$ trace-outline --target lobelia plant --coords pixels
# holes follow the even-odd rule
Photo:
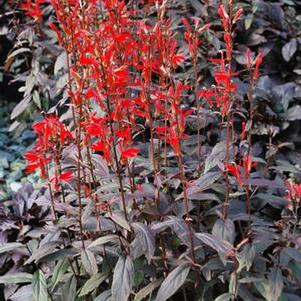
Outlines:
[[[5,210],[6,218],[3,235],[7,242],[0,249],[1,254],[9,252],[15,254],[13,259],[3,258],[14,267],[0,277],[0,283],[5,283],[4,296],[9,300],[35,300],[110,300],[115,301],[164,300],[298,300],[300,275],[300,221],[299,217],[300,185],[287,181],[287,199],[282,178],[270,177],[265,163],[253,150],[253,133],[256,110],[254,94],[263,58],[262,52],[253,59],[251,49],[246,52],[246,69],[236,70],[233,58],[236,26],[244,14],[231,0],[219,5],[216,13],[220,16],[224,49],[212,53],[205,59],[214,64],[211,87],[200,88],[201,45],[218,25],[208,24],[201,19],[193,18],[193,29],[190,20],[183,18],[184,32],[180,33],[175,30],[170,12],[172,1],[163,1],[69,0],[27,1],[20,6],[37,24],[43,23],[43,10],[52,11],[52,19],[48,26],[55,34],[62,52],[64,79],[61,106],[56,105],[32,126],[38,141],[24,156],[27,161],[26,173],[38,172],[45,184],[38,190],[29,185],[24,187]],[[208,111],[213,125],[219,131],[218,140],[206,154],[202,155],[201,118]],[[265,214],[265,206],[259,201],[267,197],[272,198],[282,210],[283,224]],[[237,78],[246,74],[247,93],[240,93]],[[191,79],[180,72],[189,68],[193,69]],[[195,120],[196,130],[191,134],[188,124]],[[16,230],[17,236],[10,233]]]

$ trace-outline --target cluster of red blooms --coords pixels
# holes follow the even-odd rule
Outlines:
[[[27,15],[31,17],[35,20],[40,20],[42,16],[42,10],[41,5],[45,3],[47,1],[45,0],[24,0],[22,4],[21,2],[20,8],[24,9],[26,14]]]
[[[29,151],[25,154],[25,158],[28,162],[26,170],[29,173],[31,173],[38,169],[40,171],[42,179],[48,178],[50,182],[54,182],[55,188],[58,188],[58,184],[62,181],[69,181],[72,176],[72,172],[66,172],[62,173],[57,170],[52,178],[48,173],[48,165],[53,161],[57,161],[58,157],[62,151],[62,147],[67,143],[71,142],[73,139],[71,132],[67,129],[65,125],[59,120],[57,116],[52,115],[44,118],[41,122],[37,122],[37,123],[33,125],[33,129],[37,137],[37,142],[33,149]]]
[[[129,158],[135,157],[140,150],[132,146],[132,139],[138,128],[136,122],[137,118],[143,118],[149,127],[154,127],[152,119],[155,117],[157,121],[163,120],[165,130],[168,134],[168,141],[178,155],[180,141],[183,136],[185,115],[180,108],[181,83],[175,89],[171,83],[169,89],[163,89],[152,84],[153,73],[161,79],[170,79],[172,71],[186,59],[178,49],[177,43],[170,29],[170,20],[161,18],[153,27],[139,20],[134,22],[131,18],[124,1],[109,0],[103,1],[104,7],[106,12],[105,17],[100,20],[96,16],[101,15],[100,8],[94,1],[90,1],[85,7],[80,7],[79,2],[72,1],[67,8],[61,1],[51,0],[63,32],[63,36],[52,23],[51,27],[58,33],[58,38],[70,56],[80,58],[71,67],[72,88],[69,93],[79,116],[81,112],[82,129],[84,140],[87,145],[91,144],[93,150],[101,152],[108,163],[112,164],[112,150],[115,146],[120,154],[119,159],[123,164]],[[89,109],[92,100],[96,102],[102,111],[106,113],[102,116],[98,116]],[[84,14],[79,14],[82,9],[86,10]],[[166,118],[171,120],[166,125]],[[158,129],[159,138],[162,132]],[[175,114],[179,115],[175,120]]]
[[[169,19],[165,15],[166,0],[156,5],[158,18],[155,24],[151,25],[141,19],[131,17],[136,12],[128,10],[125,1],[113,0],[96,1],[92,0],[83,3],[77,0],[49,0],[57,17],[57,26],[53,22],[48,26],[56,32],[58,41],[67,53],[69,77],[68,86],[73,118],[72,122],[74,137],[55,116],[46,117],[44,121],[35,125],[34,129],[38,137],[38,142],[35,148],[25,156],[29,163],[27,170],[31,172],[39,168],[44,179],[47,175],[47,166],[53,158],[57,163],[64,144],[72,139],[78,148],[78,159],[81,160],[81,147],[100,153],[109,166],[115,167],[121,164],[129,165],[130,159],[138,155],[139,149],[134,146],[134,137],[143,127],[149,127],[151,134],[150,145],[154,136],[170,145],[176,156],[181,157],[181,142],[185,136],[185,119],[193,111],[183,109],[181,102],[182,94],[190,88],[174,78],[174,70],[187,59],[179,47]],[[242,10],[238,10],[231,20],[222,4],[218,10],[225,33],[226,55],[222,54],[220,58],[210,60],[219,66],[214,75],[216,85],[214,89],[204,91],[198,94],[206,99],[211,106],[214,102],[220,109],[223,117],[228,114],[231,104],[231,95],[238,89],[232,80],[235,74],[232,70],[232,27],[242,14]],[[197,57],[198,48],[201,43],[198,34],[207,29],[209,25],[201,27],[198,19],[194,19],[194,28],[184,17],[183,22],[186,28],[185,37],[192,59]],[[33,17],[38,17],[38,9],[45,0],[27,1],[21,6]],[[60,181],[69,180],[72,173],[62,173],[56,168],[54,177],[50,179],[57,187]],[[226,168],[237,178],[239,185],[244,185],[239,166],[229,164]],[[253,163],[248,155],[243,161],[244,175],[247,179]],[[258,78],[258,69],[263,56],[258,56],[254,62],[250,61],[250,68],[255,67],[254,78]],[[58,153],[52,158],[48,149]],[[137,123],[143,119],[143,125]],[[60,149],[56,148],[59,141]],[[37,10],[30,10],[33,6]]]
[[[224,36],[223,36],[226,47],[226,58],[222,52],[221,54],[221,58],[215,59],[211,59],[210,61],[218,65],[218,68],[215,72],[214,77],[216,85],[213,89],[201,91],[198,96],[205,98],[211,107],[214,103],[221,111],[222,116],[225,117],[229,112],[231,105],[231,96],[237,91],[237,86],[233,82],[233,78],[236,74],[232,70],[231,62],[232,60],[232,50],[233,46],[232,37],[232,28],[243,12],[240,8],[236,13],[232,20],[226,11],[225,7],[222,5],[220,5],[218,11],[219,15],[221,19],[224,32]],[[228,9],[232,10],[232,6]]]

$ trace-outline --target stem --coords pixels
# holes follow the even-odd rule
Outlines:
[[[222,216],[223,214],[223,219],[225,220],[227,219],[229,203],[230,186],[229,179],[229,173],[227,169],[226,168],[225,173],[226,190],[225,199],[223,205],[223,211]],[[226,135],[226,148],[225,163],[226,167],[229,162],[230,152],[230,139],[231,131],[229,118],[227,118]]]
[[[197,96],[196,89],[197,91],[197,81],[198,83],[197,74],[197,58],[196,55],[193,59],[194,78],[195,83],[194,86],[194,93],[196,98],[197,110],[197,171],[200,176],[201,168],[201,153],[200,155],[201,147],[201,142],[200,131],[201,131],[200,127],[201,123],[200,116],[200,108],[201,108],[200,104],[200,100]]]
[[[185,221],[186,222],[188,229],[188,233],[190,241],[191,247],[191,253],[192,257],[193,265],[196,266],[196,258],[194,248],[194,240],[191,222],[191,218],[189,208],[189,204],[186,184],[185,173],[182,160],[182,156],[181,153],[178,157],[178,161],[180,173],[180,179],[182,184],[183,190],[184,203],[185,211],[185,216],[186,214]],[[196,287],[198,286],[199,282],[199,273],[196,269],[195,271],[196,275]]]
[[[48,187],[50,195],[51,205],[53,216],[54,221],[58,222],[57,221],[57,216],[56,211],[54,198],[51,185],[50,182],[49,171],[48,164],[45,164],[46,173],[47,177]]]
[[[128,221],[128,217],[127,212],[125,197],[123,184],[121,172],[120,163],[118,159],[117,151],[116,146],[116,137],[111,118],[109,118],[109,125],[111,137],[113,137],[113,153],[114,159],[116,166],[116,171],[120,188],[121,192],[121,198],[122,206],[124,213],[124,217],[126,221]],[[106,98],[107,112],[110,117],[112,112],[110,102],[107,96]]]

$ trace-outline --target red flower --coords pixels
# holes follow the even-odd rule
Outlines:
[[[244,183],[244,180],[245,180],[249,177],[251,169],[257,165],[257,163],[256,162],[252,162],[252,157],[249,153],[249,155],[244,156],[242,161],[239,165],[233,164],[227,164],[225,167],[228,172],[229,172],[236,178],[238,185],[242,187]],[[241,173],[241,169],[243,169],[243,171],[244,179],[243,178]]]
[[[41,177],[44,178],[46,178],[46,165],[49,161],[49,159],[44,158],[44,156],[39,154],[33,150],[26,152],[24,156],[24,157],[28,162],[30,164],[27,164],[25,172],[29,174],[34,172],[35,170],[39,169],[41,173]]]
[[[53,176],[50,180],[50,182],[54,182],[54,187],[55,191],[58,191],[60,182],[70,182],[70,181],[74,176],[75,175],[71,172],[65,172],[60,175],[57,175]]]
[[[243,182],[240,171],[240,166],[231,164],[227,164],[226,166],[226,170],[229,172],[236,178],[238,185],[242,187],[243,186]]]
[[[91,148],[95,151],[97,151],[101,152],[103,156],[109,165],[111,162],[111,155],[110,144],[102,141],[97,141],[99,142],[94,143]]]
[[[46,2],[44,1],[46,0],[24,0],[24,1],[20,6],[20,8],[24,9],[27,15],[37,20],[39,20],[42,16],[42,11],[40,5]]]
[[[140,151],[138,148],[132,147],[134,148],[130,148],[121,152],[121,160],[124,161],[129,158],[133,158],[137,156]]]

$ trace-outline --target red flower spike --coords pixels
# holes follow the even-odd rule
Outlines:
[[[297,201],[299,203],[301,199],[301,184],[297,184],[293,183],[293,181],[289,179],[290,180],[287,180],[285,184],[286,184],[287,192],[287,198],[290,202],[293,201]]]
[[[263,54],[261,51],[257,56],[255,60],[255,69],[253,75],[253,79],[256,80],[258,79],[259,75],[259,68],[262,63],[263,59]]]
[[[55,24],[51,22],[50,24],[49,22],[49,28],[51,29],[56,33],[59,44],[62,44],[63,43],[63,39],[60,31]]]
[[[225,31],[228,32],[228,28],[229,16],[226,11],[224,6],[221,4],[218,9],[218,13],[220,17]]]
[[[250,49],[248,48],[246,53],[247,61],[247,67],[250,69],[252,66],[252,53]]]
[[[242,15],[243,13],[243,8],[240,8],[235,14],[234,18],[233,19],[233,24],[235,24]]]
[[[251,169],[257,165],[257,163],[256,162],[252,162],[252,155],[249,154],[243,157],[243,164],[244,174],[246,178],[248,178],[250,174]]]
[[[242,125],[242,130],[240,135],[240,139],[243,140],[246,138],[246,124],[243,120]]]

